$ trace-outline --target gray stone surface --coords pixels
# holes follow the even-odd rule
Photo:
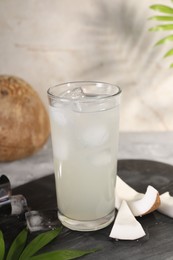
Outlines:
[[[137,132],[138,133],[124,133],[120,134],[119,159],[144,159],[158,161],[170,164],[173,164],[173,132],[145,132],[141,133]]]
[[[48,141],[42,149],[33,155],[24,159],[19,160],[11,162],[0,163],[0,175],[4,174],[9,177],[10,181],[11,181],[12,187],[15,187],[25,183],[53,173],[53,160],[52,153],[51,140],[49,139]]]
[[[119,159],[144,159],[158,161],[166,163],[173,165],[173,132],[157,132],[143,133],[120,133],[119,155]],[[0,174],[6,174],[11,180],[12,188],[28,182],[53,173],[53,160],[52,153],[51,140],[49,139],[44,148],[32,156],[24,159],[12,162],[4,163],[0,163]]]

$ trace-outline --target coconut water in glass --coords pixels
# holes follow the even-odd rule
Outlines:
[[[63,225],[73,230],[86,231],[97,230],[105,227],[113,221],[115,214],[115,186],[117,167],[118,134],[119,130],[119,110],[121,91],[119,87],[111,84],[99,82],[71,82],[58,85],[49,89],[48,93],[51,128],[56,188],[58,209],[58,216]]]

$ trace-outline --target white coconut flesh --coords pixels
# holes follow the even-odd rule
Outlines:
[[[169,192],[165,192],[161,196],[156,189],[150,185],[148,186],[145,194],[138,192],[129,185],[122,180],[118,175],[117,179],[115,191],[115,207],[119,210],[117,215],[112,229],[110,235],[110,237],[117,239],[126,240],[132,240],[137,239],[143,237],[145,233],[140,223],[137,221],[135,217],[144,215],[157,210],[163,214],[173,218],[173,196],[171,196]]]
[[[168,192],[166,192],[161,195],[160,196],[161,203],[158,209],[157,210],[163,214],[164,214],[172,218],[173,218],[173,197],[169,195],[171,194]]]
[[[157,204],[158,197],[159,195],[157,190],[153,187],[149,185],[146,192],[143,196],[144,197],[138,200],[130,201],[129,200],[128,204],[130,208],[134,215],[135,216],[141,216],[151,212],[155,210],[159,206],[160,202],[160,200]],[[158,206],[155,205],[158,204]]]
[[[130,201],[131,200],[136,200],[141,199],[144,195],[145,194],[141,193],[138,192],[126,183],[118,176],[117,176],[116,180],[115,197],[115,206],[118,210],[121,204],[122,200]]]
[[[146,235],[144,230],[141,225],[136,219],[130,209],[126,201],[124,200],[123,200],[117,214],[113,227],[109,236],[112,238],[116,239],[125,240],[133,240],[138,239]]]
[[[115,191],[115,207],[118,209],[121,204],[122,200],[126,200],[134,216],[141,216],[151,212],[155,210],[159,207],[160,203],[159,194],[157,190],[153,187],[149,185],[147,189],[145,194],[141,193],[139,193],[128,185],[118,176],[117,175],[117,179]]]

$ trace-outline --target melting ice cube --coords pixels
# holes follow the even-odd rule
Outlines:
[[[74,101],[72,105],[73,105],[73,110],[76,111],[82,111],[82,107],[80,101],[82,99],[86,97],[81,87],[77,87],[77,88],[67,90],[65,93],[63,93],[62,97],[68,98]]]
[[[11,204],[10,200],[11,192],[11,187],[10,182],[7,176],[3,175],[1,175],[0,178],[0,215],[10,215],[11,213]]]
[[[11,196],[11,199],[10,197],[12,211],[11,212],[12,215],[18,215],[24,212],[28,209],[27,202],[24,196],[22,195],[13,195],[15,196]]]
[[[30,211],[25,213],[26,220],[27,226],[30,231],[31,232],[38,231],[42,231],[54,229],[60,226],[61,225],[59,220],[58,219],[57,214],[57,210],[47,210],[43,211]]]
[[[106,93],[97,93],[87,92],[81,87],[75,87],[77,88],[67,90],[67,91],[62,94],[61,96],[64,97],[70,98],[76,100],[74,99],[89,98],[105,98],[110,95]]]
[[[18,195],[12,196],[11,185],[9,180],[6,175],[2,175],[1,177],[0,175],[0,215],[18,215],[26,211],[27,209],[27,203],[25,197],[22,195]]]
[[[19,215],[23,213],[27,210],[28,210],[27,202],[24,196],[22,195],[16,195],[12,196],[8,197],[10,198],[3,200],[5,201],[0,201],[0,215]]]
[[[76,88],[67,90],[67,91],[63,93],[62,97],[70,98],[75,100],[76,99],[80,99],[85,97],[85,95],[82,89],[83,88],[78,87]]]
[[[11,197],[11,185],[9,180],[7,176],[3,175],[1,175],[0,178],[0,202],[6,200],[10,195]]]
[[[87,127],[87,129],[83,132],[82,137],[82,141],[83,141],[85,145],[90,146],[98,146],[104,144],[107,140],[109,136],[109,133],[106,127],[102,125],[94,125],[96,126]]]
[[[59,109],[55,107],[50,107],[50,113],[53,120],[57,123],[58,123],[59,126],[65,126],[67,124],[68,120],[67,114],[61,109]]]
[[[106,151],[99,152],[93,156],[91,160],[92,164],[96,165],[97,166],[105,166],[111,163],[112,159],[111,152],[108,150],[104,150]]]
[[[56,140],[54,137],[53,144],[53,148],[54,156],[60,160],[66,160],[68,156],[68,145],[67,141],[64,137],[60,137],[60,135]]]

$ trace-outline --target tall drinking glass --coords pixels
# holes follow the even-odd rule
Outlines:
[[[119,108],[121,92],[120,87],[108,83],[84,81],[80,82],[71,82],[62,84],[49,88],[48,93],[51,127],[52,142],[53,150],[55,177],[57,197],[58,211],[58,216],[63,225],[73,230],[87,231],[96,230],[103,228],[110,224],[113,220],[115,215],[115,186],[117,167],[118,134],[119,130]]]

